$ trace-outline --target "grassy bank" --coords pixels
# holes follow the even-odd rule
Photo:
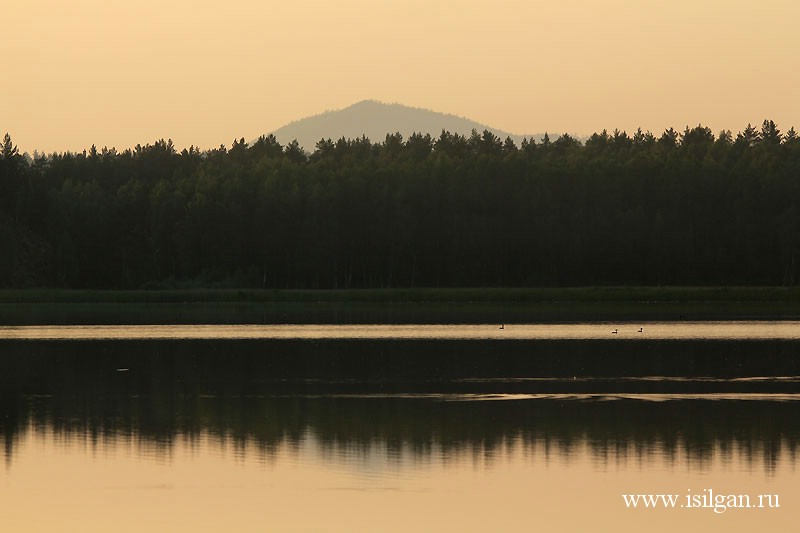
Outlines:
[[[425,288],[401,289],[305,290],[122,290],[72,290],[52,289],[0,290],[0,303],[10,304],[29,303],[277,303],[285,302],[302,303],[448,303],[481,304],[594,303],[684,303],[723,302],[800,303],[800,287],[578,287],[574,288],[475,288],[431,289]]]
[[[544,322],[696,320],[775,320],[800,318],[800,289],[775,287],[714,288],[710,287],[604,287],[600,288],[564,288],[379,289],[322,291],[304,290],[192,290],[136,291],[40,290],[0,291],[0,325],[69,324],[139,324],[356,323],[531,323]]]

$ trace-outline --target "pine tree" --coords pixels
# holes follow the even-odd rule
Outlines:
[[[775,123],[771,120],[764,120],[762,126],[761,137],[764,143],[775,145],[779,144],[781,140],[781,135]]]
[[[4,160],[9,160],[13,158],[18,155],[18,148],[13,144],[10,134],[6,133],[3,138],[2,145],[2,151],[0,151],[0,158]]]
[[[737,136],[737,142],[744,142],[748,146],[753,146],[761,142],[761,135],[749,122],[744,131],[739,133]]]

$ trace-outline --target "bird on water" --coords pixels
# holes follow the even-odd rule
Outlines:
[[[618,329],[614,329],[611,333],[613,334],[617,334],[618,333]]]

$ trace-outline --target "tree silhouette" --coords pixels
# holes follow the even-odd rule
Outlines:
[[[715,137],[706,126],[664,131],[658,138],[640,128],[631,136],[620,130],[596,132],[583,143],[566,134],[556,139],[524,140],[519,148],[487,131],[464,136],[443,131],[440,136],[389,134],[378,144],[365,137],[320,140],[313,155],[305,153],[296,141],[282,147],[272,135],[204,151],[191,147],[178,153],[169,139],[120,151],[108,148],[24,158],[6,134],[0,155],[0,285],[118,288],[189,286],[217,287],[334,288],[347,287],[656,284],[795,284],[800,278],[800,141],[793,127],[783,136],[775,123],[765,119],[760,131],[749,125],[734,138],[727,130]]]

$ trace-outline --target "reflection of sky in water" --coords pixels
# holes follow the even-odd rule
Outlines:
[[[530,531],[535,523],[538,529],[576,531],[668,531],[677,529],[747,531],[754,526],[753,518],[731,511],[726,515],[676,510],[630,514],[618,500],[623,492],[684,493],[688,490],[779,494],[787,502],[782,510],[757,516],[762,530],[790,530],[799,510],[788,503],[797,498],[797,472],[786,448],[780,451],[775,469],[765,468],[761,458],[733,443],[715,445],[708,459],[698,465],[684,450],[669,454],[657,443],[642,445],[623,441],[610,446],[583,440],[568,445],[556,439],[532,441],[510,437],[489,451],[478,441],[445,452],[435,438],[422,450],[407,443],[393,444],[378,440],[363,444],[328,442],[309,427],[299,441],[283,440],[266,453],[255,439],[239,440],[203,432],[192,437],[178,436],[167,446],[134,436],[116,435],[54,434],[50,429],[29,427],[20,438],[13,463],[0,473],[0,496],[4,510],[4,525],[14,532],[78,530],[83,531],[420,531]]]

